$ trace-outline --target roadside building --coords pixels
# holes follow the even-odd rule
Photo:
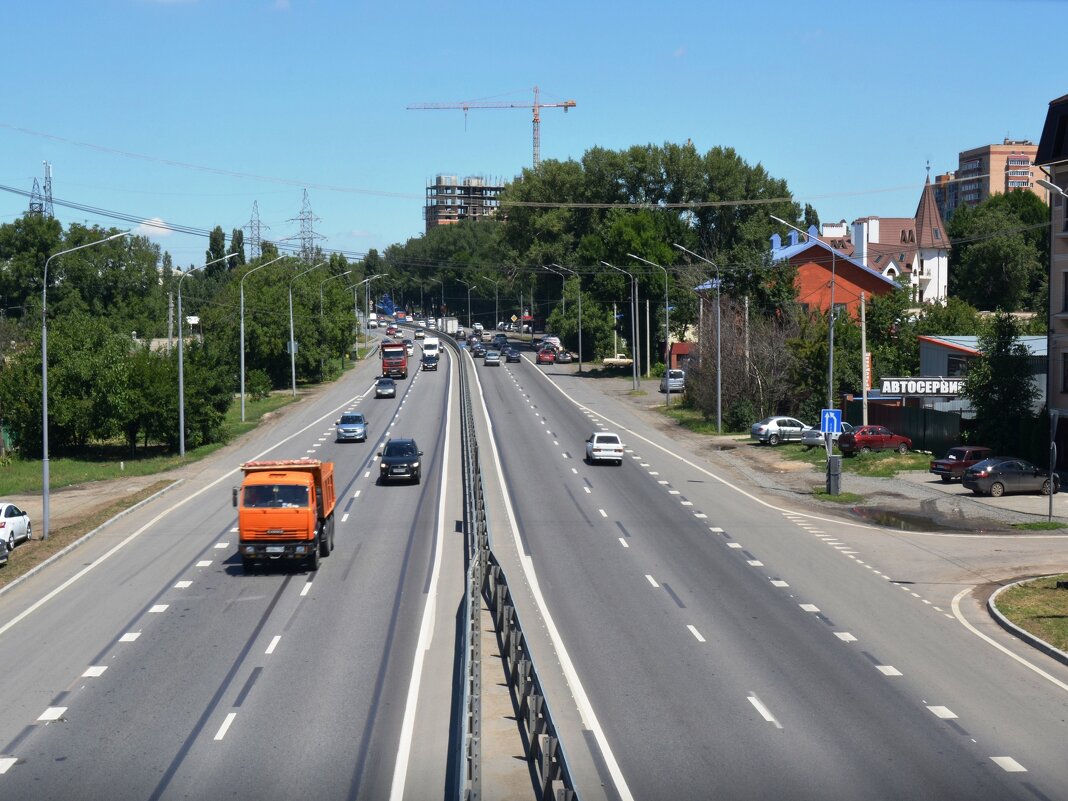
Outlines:
[[[496,214],[499,208],[499,198],[504,186],[500,181],[492,182],[483,177],[471,176],[460,179],[454,175],[437,175],[432,183],[427,185],[424,212],[426,231],[437,226],[455,224],[462,221],[486,219]]]
[[[976,206],[994,195],[1019,190],[1032,192],[1046,202],[1048,193],[1035,182],[1042,177],[1036,166],[1037,146],[1027,139],[1006,139],[1000,144],[990,144],[960,152],[958,156],[958,170],[936,177],[936,199],[943,218],[948,220],[960,205]]]

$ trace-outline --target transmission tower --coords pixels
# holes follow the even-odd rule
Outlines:
[[[250,254],[250,261],[259,258],[262,254],[262,230],[270,230],[270,227],[261,223],[258,208],[258,201],[254,201],[252,211],[252,215],[249,222],[245,227],[249,234]]]
[[[325,236],[314,233],[314,223],[321,220],[314,216],[306,188],[303,193],[302,209],[298,218],[290,218],[289,222],[300,221],[300,233],[295,237],[288,237],[287,240],[300,239],[300,255],[303,260],[310,263],[315,258],[316,240],[325,240]]]
[[[29,206],[29,214],[40,216],[44,214],[44,200],[37,177],[34,177],[33,184]]]
[[[50,218],[54,217],[54,213],[52,193],[52,175],[51,164],[47,161],[43,162],[45,170],[44,193],[44,213]]]
[[[51,166],[48,162],[44,162],[45,172],[44,188],[43,193],[38,178],[34,178],[29,207],[29,213],[35,215],[46,216],[50,218],[54,216],[51,186]]]

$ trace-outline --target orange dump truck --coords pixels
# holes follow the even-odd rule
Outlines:
[[[233,504],[238,510],[239,550],[246,571],[250,571],[257,563],[273,560],[303,560],[310,570],[318,570],[321,557],[329,556],[334,544],[334,511],[336,503],[334,484],[334,463],[309,459],[246,462],[240,466],[244,473],[243,485],[233,490]]]

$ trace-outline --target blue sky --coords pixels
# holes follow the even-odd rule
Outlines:
[[[545,109],[541,119],[542,158],[579,159],[588,148],[693,140],[699,151],[727,145],[787,182],[796,200],[813,203],[824,222],[867,215],[912,216],[930,160],[933,175],[956,167],[958,151],[1014,137],[1037,141],[1049,101],[1068,92],[1063,46],[1042,43],[1068,16],[1065,0],[904,0],[891,3],[663,2],[344,2],[340,0],[40,0],[5,3],[0,43],[6,81],[0,111],[0,185],[28,190],[51,162],[54,198],[198,229],[242,227],[257,201],[266,239],[295,236],[306,186],[323,247],[359,254],[422,234],[424,187],[438,173],[509,180],[533,159],[530,110],[416,111],[409,104],[485,99],[530,103],[537,83],[544,102],[577,101],[573,110]],[[179,265],[200,264],[208,242],[197,236],[151,234]],[[0,190],[0,222],[10,222],[26,210],[28,198]],[[56,206],[61,221],[125,225],[103,216]]]

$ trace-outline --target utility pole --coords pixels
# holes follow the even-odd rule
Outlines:
[[[868,425],[868,388],[869,384],[868,365],[868,356],[866,344],[866,315],[865,292],[861,291],[860,295],[861,329],[862,380],[862,425]]]

